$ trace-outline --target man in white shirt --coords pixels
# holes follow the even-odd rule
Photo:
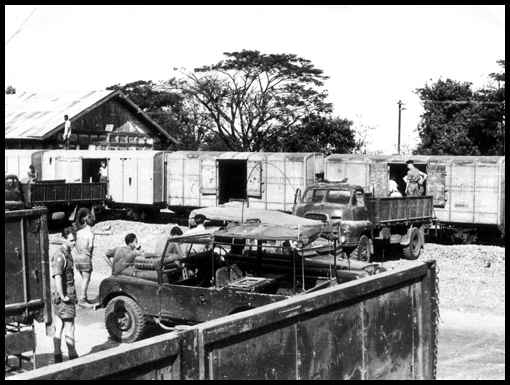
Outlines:
[[[64,133],[63,137],[65,144],[65,149],[68,149],[69,145],[69,140],[71,133],[71,123],[69,119],[68,120],[68,115],[64,115]]]
[[[202,214],[198,214],[194,217],[194,221],[197,226],[185,232],[184,235],[188,236],[191,235],[199,234],[206,231],[205,227],[205,223],[206,217]],[[204,251],[208,250],[208,245],[202,244],[194,244],[190,247],[192,247],[192,252],[198,253]]]

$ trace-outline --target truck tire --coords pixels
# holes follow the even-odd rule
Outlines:
[[[403,254],[405,259],[411,260],[415,260],[419,257],[421,250],[421,245],[422,247],[420,233],[419,228],[413,227],[411,231],[410,240],[409,245],[403,248]]]
[[[53,212],[51,215],[51,220],[54,221],[61,221],[65,219],[65,212]]]
[[[115,341],[125,343],[132,343],[142,338],[146,329],[146,320],[140,306],[132,299],[126,296],[118,296],[109,301],[105,311],[105,324],[108,332]]]
[[[369,262],[371,261],[370,240],[369,239],[366,235],[362,235],[359,240],[358,245],[348,256],[352,259],[356,259],[360,261],[364,261]]]

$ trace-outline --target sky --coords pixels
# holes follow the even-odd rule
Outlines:
[[[401,152],[414,147],[418,141],[417,128],[423,109],[415,90],[442,79],[471,82],[475,90],[487,84],[489,73],[503,71],[496,61],[505,59],[505,5],[229,5],[5,5],[5,86],[15,87],[18,92],[52,92],[102,90],[109,86],[143,80],[160,81],[179,75],[172,69],[181,68],[190,71],[198,67],[214,64],[225,58],[223,53],[245,50],[257,50],[264,54],[293,54],[309,60],[328,77],[324,87],[334,108],[333,116],[353,121],[355,127],[371,127],[368,150],[390,154],[395,153],[398,140],[398,101],[405,103],[401,115]]]

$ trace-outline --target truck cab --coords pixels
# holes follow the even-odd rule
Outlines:
[[[319,182],[308,187],[305,191],[302,197],[297,196],[292,213],[296,216],[323,221],[325,223],[329,223],[340,220],[342,232],[345,242],[341,245],[344,247],[357,246],[359,238],[365,233],[369,234],[372,239],[373,224],[369,219],[369,213],[366,204],[366,197],[364,189],[361,186],[349,184],[344,182]]]

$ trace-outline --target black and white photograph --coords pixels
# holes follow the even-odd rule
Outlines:
[[[5,5],[5,380],[505,380],[505,5]]]

